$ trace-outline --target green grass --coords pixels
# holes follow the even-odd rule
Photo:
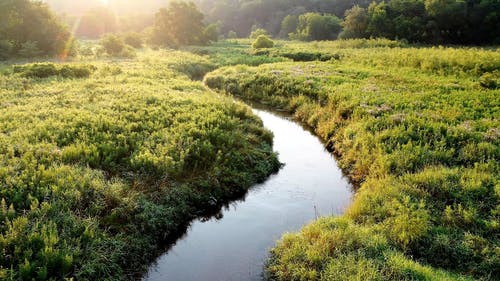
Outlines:
[[[311,57],[313,61],[264,64],[256,67],[241,65],[221,68],[207,75],[204,82],[211,88],[292,112],[296,119],[310,126],[339,157],[339,164],[353,181],[360,186],[353,203],[340,219],[326,218],[313,223],[298,233],[285,235],[272,251],[267,270],[269,280],[496,280],[500,273],[500,88],[500,53],[494,49],[439,47],[435,48],[413,47],[390,41],[355,40],[347,41],[300,43],[283,43],[269,52],[270,56]],[[319,60],[331,56],[324,62]]]
[[[131,60],[100,60],[51,65],[14,66],[10,64],[1,65],[0,92],[0,280],[61,280],[65,278],[80,280],[121,280],[130,279],[142,272],[161,244],[176,238],[186,224],[197,215],[245,192],[253,183],[263,180],[280,166],[272,149],[272,134],[264,129],[260,120],[245,106],[209,90],[201,83],[190,80],[213,68],[206,58],[184,52],[148,51]],[[72,75],[86,68],[85,75]]]

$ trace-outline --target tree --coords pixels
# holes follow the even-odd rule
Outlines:
[[[344,29],[340,36],[342,38],[363,38],[367,36],[368,18],[367,10],[357,5],[350,9],[345,12],[345,18],[342,24]]]
[[[388,8],[385,2],[381,2],[377,4],[377,3],[373,2],[368,8],[368,15],[369,21],[367,29],[369,36],[376,37],[383,37],[390,38],[392,33],[392,24],[390,21],[388,14]]]
[[[299,22],[296,33],[292,35],[292,38],[295,39],[307,41],[318,40],[327,40],[336,39],[342,28],[341,25],[341,20],[337,17],[333,15],[323,15],[316,13],[307,13],[299,16]]]
[[[44,3],[38,1],[20,0],[2,0],[0,3],[0,38],[9,42],[11,54],[17,56],[22,49],[24,55],[29,55],[30,53],[38,55],[53,55],[62,54],[71,47],[72,40],[70,32],[67,29],[55,16]]]
[[[156,15],[156,20],[153,34],[156,44],[174,46],[185,45],[202,44],[206,43],[203,32],[205,27],[203,23],[203,15],[192,2],[186,3],[187,2],[172,1],[167,9],[163,8]]]
[[[287,15],[283,20],[281,24],[281,26],[280,37],[285,38],[287,38],[296,31],[299,23],[299,16],[297,15]]]
[[[214,24],[210,24],[204,28],[203,32],[204,42],[217,42],[218,40],[219,34],[219,30],[218,25],[213,23]]]

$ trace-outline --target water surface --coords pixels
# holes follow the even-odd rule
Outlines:
[[[318,138],[289,118],[266,111],[253,109],[256,114],[263,120],[265,127],[274,133],[274,150],[278,152],[280,161],[285,164],[278,174],[271,176],[267,181],[252,188],[243,200],[233,202],[222,213],[222,218],[219,216],[208,219],[201,219],[194,221],[184,236],[151,266],[145,280],[154,281],[166,280],[173,281],[204,280],[208,281],[251,280],[262,280],[263,265],[268,255],[268,251],[285,232],[296,231],[319,216],[335,214],[341,214],[351,200],[352,192],[351,186],[343,175],[331,153],[325,150],[324,146]]]

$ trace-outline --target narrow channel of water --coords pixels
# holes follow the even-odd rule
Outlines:
[[[267,181],[252,188],[244,199],[230,204],[228,208],[222,211],[223,217],[194,221],[183,238],[179,239],[169,251],[159,258],[150,269],[144,280],[155,281],[189,281],[193,280],[220,281],[229,281],[262,280],[263,267],[268,255],[268,251],[285,232],[296,231],[319,216],[335,214],[341,214],[350,201],[353,194],[352,187],[342,173],[332,155],[324,147],[320,140],[308,131],[288,118],[267,111],[252,109],[263,120],[265,127],[274,133],[274,150],[279,153],[279,158],[285,165],[278,174],[271,176]]]

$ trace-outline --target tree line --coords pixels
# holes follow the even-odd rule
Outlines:
[[[100,39],[104,34],[128,31],[141,32],[143,39],[147,39],[150,44],[174,47],[183,45],[206,44],[221,37],[245,37],[259,29],[265,30],[269,36],[307,41],[318,40],[331,40],[339,38],[359,38],[382,37],[390,39],[406,40],[411,43],[450,44],[500,44],[500,0],[392,0],[382,1],[358,0],[198,0],[194,2],[172,1],[167,8],[162,8],[153,15],[141,14],[131,15],[117,14],[104,7],[93,8],[77,16],[56,17],[47,4],[39,1],[21,0],[0,0],[0,59],[12,56],[30,57],[43,55],[70,54],[75,50],[73,40],[68,26],[73,26],[77,37]]]

